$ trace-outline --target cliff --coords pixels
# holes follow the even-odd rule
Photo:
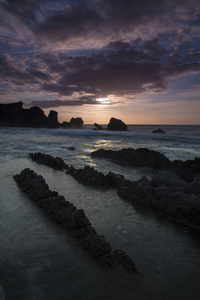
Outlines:
[[[0,127],[22,127],[45,128],[55,128],[64,127],[57,120],[57,114],[59,114],[55,111],[50,111],[48,118],[44,113],[44,111],[40,108],[36,106],[32,107],[29,109],[24,109],[23,106],[23,102],[19,102],[7,104],[0,104]],[[75,118],[77,119],[72,118],[72,119],[69,123],[67,122],[63,122],[68,124],[67,128],[82,128],[83,122],[81,118]]]

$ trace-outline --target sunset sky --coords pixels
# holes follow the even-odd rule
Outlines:
[[[200,124],[200,0],[71,0],[0,0],[0,103],[23,101],[25,109],[36,105],[43,109],[48,116],[49,110],[56,110],[59,114],[59,121],[68,121],[73,117],[81,117],[86,124],[95,122],[106,125],[111,117],[119,118],[128,124]]]

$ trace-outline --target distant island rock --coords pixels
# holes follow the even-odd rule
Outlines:
[[[119,119],[113,118],[113,116],[110,120],[108,125],[107,126],[107,130],[110,131],[127,131],[127,126],[124,122]]]
[[[95,130],[105,130],[105,128],[104,128],[100,125],[96,123],[94,123],[95,128],[92,129]]]
[[[151,132],[154,133],[167,133],[164,131],[160,128],[157,129]]]
[[[60,128],[69,128],[82,129],[84,121],[80,118],[73,118],[68,122],[59,123],[57,118],[58,112],[51,110],[47,118],[42,109],[36,106],[32,107],[29,109],[24,109],[22,100],[20,102],[5,104],[0,104],[0,127],[20,127],[43,128],[47,128],[51,129]]]

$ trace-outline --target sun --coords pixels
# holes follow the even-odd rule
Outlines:
[[[102,98],[98,98],[96,99],[99,103],[100,104],[104,104],[105,105],[110,104],[110,100],[106,97]]]

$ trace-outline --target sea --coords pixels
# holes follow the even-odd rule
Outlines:
[[[178,224],[174,223],[165,216],[149,210],[140,209],[129,202],[120,199],[115,189],[102,189],[83,185],[69,175],[31,161],[27,154],[40,152],[63,158],[66,163],[77,168],[83,168],[86,164],[106,174],[110,171],[120,174],[131,180],[137,180],[146,175],[150,180],[153,175],[151,170],[146,168],[134,168],[117,164],[105,159],[91,158],[91,152],[100,149],[145,148],[158,151],[170,159],[189,160],[200,156],[200,126],[156,125],[128,125],[128,132],[101,131],[93,130],[93,125],[85,125],[83,130],[63,129],[6,128],[0,127],[0,300],[80,300],[147,300],[151,299],[168,300],[200,300],[200,239],[199,235]],[[113,249],[121,249],[131,257],[140,273],[137,276],[119,268],[115,270],[105,270],[81,248],[77,244],[70,234],[53,223],[19,188],[13,179],[13,175],[20,173],[24,168],[29,168],[43,176],[50,189],[56,191],[77,207],[83,210],[98,234],[103,235],[110,244]],[[165,131],[165,135],[151,132],[159,127]],[[67,148],[74,147],[73,151]]]

